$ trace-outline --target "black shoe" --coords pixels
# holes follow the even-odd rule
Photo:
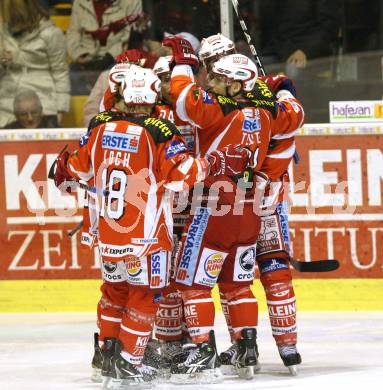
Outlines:
[[[296,345],[282,345],[278,346],[279,353],[284,364],[289,370],[292,375],[295,376],[297,375],[297,365],[301,364],[302,360],[300,355],[297,350]]]
[[[221,363],[221,367],[220,368],[223,374],[226,375],[235,375],[237,372],[235,366],[235,362],[238,352],[238,348],[237,344],[232,344],[229,348],[220,354],[219,357]]]
[[[209,341],[201,343],[190,349],[189,353],[185,361],[182,363],[172,365],[171,372],[170,382],[175,383],[218,383],[223,380],[223,376],[219,368],[220,363],[215,344],[214,330],[209,332]]]
[[[115,363],[115,359],[116,351],[120,351],[119,341],[114,338],[105,338],[104,341],[103,358],[101,370],[101,376],[108,378],[116,378]]]
[[[132,384],[137,383],[150,382],[157,378],[157,370],[144,364],[135,365],[125,360],[121,355],[116,359],[115,366],[117,376],[117,380],[121,380],[121,384]]]
[[[158,369],[162,369],[166,367],[166,364],[164,359],[158,351],[159,347],[159,343],[158,346],[154,343],[153,342],[149,342],[146,347],[145,352],[142,363],[147,366],[154,367],[152,368]]]
[[[241,332],[241,339],[237,341],[238,354],[235,360],[235,364],[237,371],[238,375],[242,378],[246,379],[250,379],[254,377],[254,373],[260,369],[260,366],[258,360],[258,350],[256,341],[257,333],[256,328],[244,328]]]
[[[102,366],[103,358],[103,354],[101,349],[99,346],[99,337],[98,333],[94,333],[94,353],[93,358],[91,363],[93,371],[91,378],[92,381],[98,383],[102,382],[101,370]]]

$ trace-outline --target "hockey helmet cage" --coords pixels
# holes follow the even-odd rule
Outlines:
[[[140,66],[132,65],[125,75],[122,86],[124,101],[126,105],[152,105],[156,103],[158,99],[161,85],[160,81],[156,74],[151,69],[139,67]]]
[[[168,73],[171,71],[170,66],[170,64],[173,58],[172,56],[165,56],[163,57],[159,57],[159,58],[156,62],[153,68],[153,72],[157,75],[160,76],[164,74]]]
[[[227,83],[231,83],[233,81],[240,81],[242,84],[242,90],[248,92],[252,91],[255,85],[256,81],[258,77],[258,72],[256,64],[250,59],[246,56],[241,54],[232,54],[221,58],[212,65],[212,73],[219,76],[224,78]]]
[[[114,94],[118,91],[118,88],[122,83],[127,72],[130,68],[132,64],[126,63],[118,63],[111,68],[109,72],[109,76],[108,79],[110,91]]]
[[[234,42],[230,40],[230,39],[219,33],[214,35],[213,35],[203,39],[202,38],[201,47],[199,51],[199,56],[201,63],[208,59],[213,58],[217,59],[221,56],[232,54],[236,52]]]

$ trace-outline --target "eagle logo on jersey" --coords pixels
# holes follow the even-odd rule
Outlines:
[[[256,256],[255,249],[254,247],[251,247],[241,254],[239,261],[241,267],[244,271],[248,272],[252,270],[255,264],[255,260]]]

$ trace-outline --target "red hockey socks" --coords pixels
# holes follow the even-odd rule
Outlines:
[[[190,337],[194,343],[201,343],[209,340],[209,333],[211,329],[212,331],[214,326],[215,310],[214,303],[211,294],[211,290],[186,290],[181,292],[184,305],[184,313]]]
[[[291,274],[290,270],[279,270],[281,271],[272,272],[261,275],[261,281],[265,290],[269,315],[271,325],[272,329],[272,333],[277,345],[296,344],[297,340],[296,313],[296,300],[291,280]]]
[[[233,283],[220,283],[219,285],[220,291],[226,302],[230,326],[232,327],[231,333],[232,341],[239,339],[241,336],[241,332],[243,328],[256,328],[258,324],[258,304],[256,299],[249,286],[240,285]]]

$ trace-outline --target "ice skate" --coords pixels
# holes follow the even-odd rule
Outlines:
[[[91,376],[91,379],[93,382],[100,383],[102,382],[102,377],[101,372],[103,357],[102,351],[100,347],[99,346],[99,337],[98,333],[94,333],[94,353],[91,364],[92,366],[93,372]]]
[[[225,375],[236,375],[237,373],[235,366],[235,360],[236,358],[238,353],[238,349],[236,344],[232,344],[226,351],[222,352],[219,356],[221,364],[220,368],[224,376]]]
[[[221,371],[219,368],[220,364],[215,345],[214,331],[210,331],[209,336],[209,341],[201,343],[190,349],[188,356],[184,362],[172,365],[171,370],[170,382],[177,384],[185,384],[190,383],[194,384],[198,383],[202,384],[219,383],[223,381],[223,376]]]
[[[256,340],[257,333],[255,328],[244,328],[241,333],[241,339],[237,341],[238,354],[235,359],[235,365],[237,373],[240,378],[247,379],[253,379],[255,372],[260,371],[260,366],[258,360],[258,350]]]
[[[151,340],[147,345],[143,359],[143,364],[147,366],[151,367],[155,369],[160,370],[166,367],[165,361],[159,352],[160,346],[159,348],[159,343],[155,340]]]
[[[285,366],[286,366],[291,374],[291,375],[296,376],[298,372],[297,367],[301,362],[302,360],[300,355],[297,350],[296,345],[281,345],[279,346],[278,347],[279,353]]]
[[[103,385],[103,389],[112,390],[120,390],[133,386],[137,389],[144,388],[152,387],[152,382],[157,376],[157,370],[154,368],[144,364],[134,365],[124,359],[121,355],[121,351],[122,345],[117,339],[105,339],[104,342],[105,349],[102,370],[102,374],[104,378]]]
[[[101,373],[103,385],[102,387],[106,389],[109,382],[112,378],[116,376],[114,365],[114,359],[116,348],[118,341],[114,338],[105,338],[104,341],[103,357],[101,369]]]

